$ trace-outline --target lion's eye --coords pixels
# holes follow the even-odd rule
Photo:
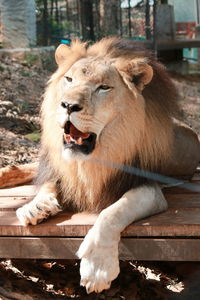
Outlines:
[[[104,90],[109,90],[111,88],[107,85],[101,85],[97,88],[99,89]]]
[[[97,88],[97,92],[106,91],[107,91],[111,90],[111,87],[107,85],[101,85]]]
[[[66,81],[71,82],[72,82],[72,78],[71,77],[65,76]]]

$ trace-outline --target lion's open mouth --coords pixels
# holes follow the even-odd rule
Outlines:
[[[88,132],[86,133],[84,133],[79,130],[69,121],[67,121],[64,127],[64,134],[63,139],[65,148],[70,148],[70,149],[75,151],[79,151],[85,154],[89,154],[90,153],[94,150],[96,142],[96,134]]]

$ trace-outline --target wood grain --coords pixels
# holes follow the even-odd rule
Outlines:
[[[31,201],[32,199],[32,197],[0,197],[0,211],[16,211],[16,209]]]
[[[6,197],[34,197],[36,193],[36,189],[34,185],[22,185],[24,186],[19,186],[11,188],[4,189],[0,189],[0,196],[1,198]]]
[[[61,213],[58,215],[47,220],[42,223],[35,226],[30,225],[24,228],[19,222],[14,211],[0,211],[0,236],[56,236],[60,237],[64,236],[71,237],[80,237],[84,236],[94,223],[97,216],[95,215],[85,213],[75,214],[74,215],[66,212]],[[146,218],[130,225],[122,232],[122,236],[147,237],[196,237],[200,235],[200,208],[195,209],[171,209],[163,213]]]
[[[86,212],[75,214],[67,212],[62,212],[38,225],[23,227],[19,222],[15,214],[15,210],[32,199],[36,193],[33,184],[24,186],[0,190],[0,257],[11,258],[53,258],[55,259],[76,258],[75,254],[83,238],[96,220],[97,216]],[[186,192],[182,189],[176,187],[171,189],[165,190],[165,196],[169,204],[169,208],[166,212],[143,219],[128,226],[122,233],[122,237],[120,246],[121,259],[150,260],[164,260],[179,261],[183,260],[192,261],[200,261],[200,194],[189,191]],[[195,177],[195,184],[200,184],[199,173]]]
[[[36,161],[35,163],[31,163],[17,166],[13,165],[14,166],[7,166],[3,168],[0,169],[0,188],[8,187],[26,183],[29,182],[31,182],[36,175],[38,164]]]
[[[122,238],[119,247],[120,259],[127,260],[150,260],[157,261],[155,260],[170,261],[200,261],[200,239],[162,239],[130,238]],[[78,238],[36,238],[32,237],[28,238],[6,237],[0,239],[0,258],[31,259],[77,259],[76,253],[81,243],[82,239]],[[14,248],[10,246],[14,244]]]

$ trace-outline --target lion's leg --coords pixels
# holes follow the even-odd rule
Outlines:
[[[26,225],[30,224],[35,225],[48,217],[48,216],[57,214],[58,212],[62,210],[60,206],[56,197],[57,197],[56,184],[52,183],[53,182],[49,182],[42,185],[38,193],[33,200],[29,203],[18,209],[17,209],[16,213],[18,218],[22,224],[26,226]]]
[[[145,186],[130,190],[119,200],[101,212],[93,228],[89,231],[79,249],[77,254],[81,261],[80,269],[81,277],[81,285],[86,287],[88,293],[95,291],[95,292],[99,292],[110,287],[111,281],[116,278],[119,272],[118,247],[121,231],[123,231],[126,226],[133,222],[143,218],[163,211],[167,209],[167,203],[159,187],[155,185],[156,186]]]

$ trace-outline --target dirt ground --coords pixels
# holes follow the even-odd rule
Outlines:
[[[99,294],[95,294],[87,295],[84,289],[79,286],[79,261],[55,261],[15,260],[11,261],[7,260],[0,260],[0,299],[38,300],[45,299],[69,299],[73,298],[93,300],[100,299],[110,299],[117,300],[121,299],[132,300],[176,299],[187,300],[191,299],[195,300],[200,299],[200,263],[134,262],[121,262],[121,271],[119,276],[112,284],[112,288]],[[0,57],[0,167],[13,164],[25,163],[37,160],[38,156],[40,132],[39,119],[39,109],[45,85],[51,73],[42,67],[42,65],[27,59],[12,59],[8,57]],[[190,75],[184,76],[172,74],[173,79],[181,95],[181,100],[182,114],[185,121],[200,135],[200,77],[196,75]]]

